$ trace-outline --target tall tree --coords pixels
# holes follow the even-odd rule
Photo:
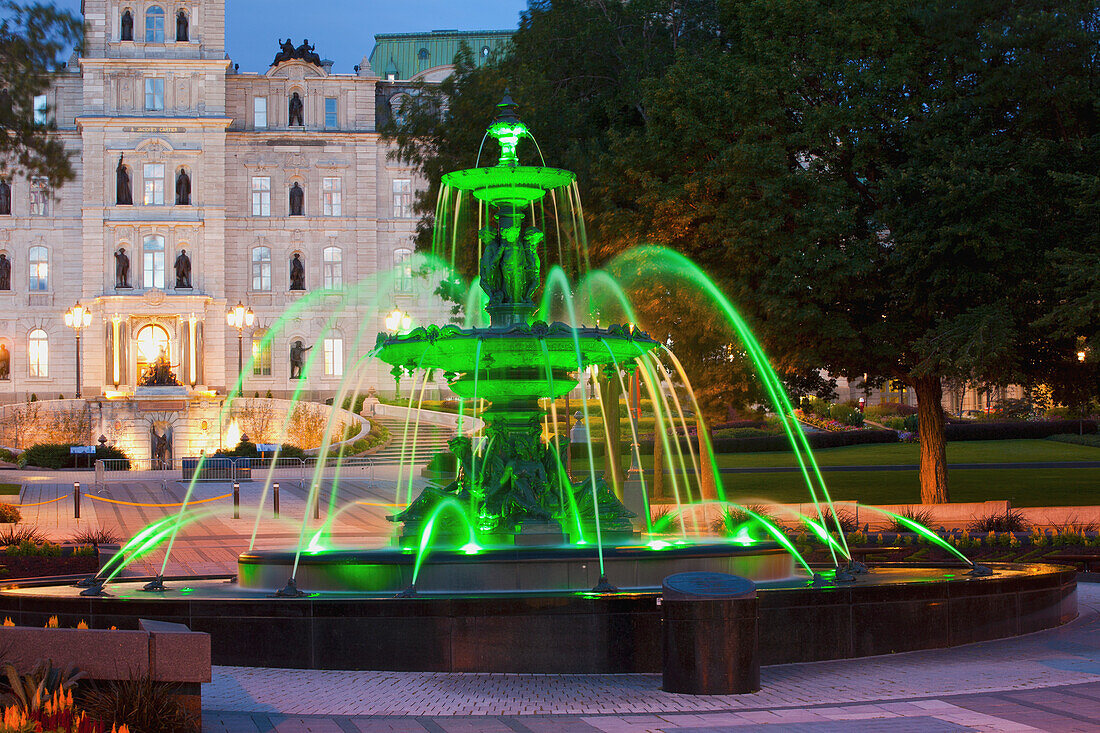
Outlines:
[[[0,173],[14,169],[26,176],[47,176],[54,187],[73,179],[74,172],[63,144],[53,133],[56,127],[49,107],[35,111],[35,98],[46,93],[50,87],[54,74],[62,62],[61,54],[74,47],[79,47],[83,36],[83,26],[78,18],[52,4],[40,3],[23,4],[9,0],[0,3]]]
[[[1059,289],[1054,258],[1072,261],[1080,246],[1068,234],[1090,225],[1080,207],[1079,180],[1100,165],[1098,138],[1097,7],[1093,0],[1058,4],[881,0],[843,3],[747,0],[725,4],[728,43],[679,60],[647,95],[648,122],[644,130],[619,139],[603,195],[618,206],[607,230],[631,232],[621,242],[608,235],[599,241],[614,249],[647,238],[668,244],[700,261],[750,314],[768,350],[783,362],[822,366],[835,374],[897,379],[915,389],[920,417],[921,492],[924,502],[948,501],[941,384],[944,378],[1027,383],[1074,356],[1066,334],[1040,326]]]

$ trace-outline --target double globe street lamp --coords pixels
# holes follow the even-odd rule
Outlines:
[[[74,329],[76,336],[76,389],[77,399],[80,399],[82,391],[81,382],[81,349],[80,345],[81,331],[91,323],[91,311],[78,301],[64,315],[64,322],[66,326]]]
[[[243,387],[243,331],[246,327],[251,328],[255,320],[255,315],[251,308],[245,306],[240,300],[237,305],[230,308],[227,313],[227,321],[229,326],[237,329],[238,333],[238,378]]]

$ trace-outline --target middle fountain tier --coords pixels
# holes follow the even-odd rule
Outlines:
[[[447,173],[442,181],[452,188],[468,192],[488,206],[489,223],[477,232],[481,247],[479,265],[480,285],[486,297],[489,327],[464,329],[452,325],[419,327],[407,333],[380,333],[376,344],[378,357],[398,370],[436,369],[444,372],[453,391],[465,400],[486,400],[491,404],[481,415],[487,426],[477,443],[461,434],[450,441],[458,477],[446,487],[429,486],[403,511],[388,518],[403,525],[400,535],[404,543],[421,536],[426,522],[443,502],[457,503],[483,540],[493,544],[558,544],[598,535],[604,540],[624,539],[635,531],[631,521],[635,517],[602,479],[590,477],[574,485],[553,442],[543,442],[544,411],[538,400],[560,398],[578,385],[574,376],[594,365],[631,372],[635,359],[658,345],[647,333],[626,326],[580,327],[534,319],[536,294],[542,287],[539,250],[545,235],[524,216],[548,191],[574,183],[574,173],[560,169],[519,165],[515,147],[529,132],[516,115],[514,103],[506,96],[486,134],[499,142],[501,153],[496,165]]]

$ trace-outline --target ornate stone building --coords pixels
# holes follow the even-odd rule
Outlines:
[[[78,301],[91,309],[92,319],[81,335],[81,391],[86,398],[131,394],[148,364],[163,350],[182,384],[199,394],[224,394],[238,377],[238,334],[245,364],[244,392],[286,396],[300,386],[312,400],[331,396],[395,308],[418,319],[439,319],[430,288],[419,286],[406,263],[416,222],[410,205],[418,182],[411,171],[389,159],[376,131],[409,78],[445,75],[461,34],[379,37],[376,54],[405,59],[396,47],[413,44],[423,68],[393,70],[388,79],[365,58],[353,74],[338,74],[308,47],[283,42],[275,61],[264,73],[240,73],[225,54],[225,0],[83,0],[87,32],[84,56],[72,59],[40,104],[72,153],[78,178],[56,191],[44,180],[9,179],[10,214],[0,205],[0,255],[0,289],[8,266],[8,287],[0,295],[0,402],[75,395],[77,334],[63,322],[63,314]],[[291,378],[291,348],[299,340],[314,360],[303,383]],[[256,315],[241,332],[227,324],[226,312],[240,301]],[[381,366],[370,365],[358,384],[389,389],[394,382]],[[353,300],[331,294],[355,286]],[[494,48],[508,33],[490,33]]]

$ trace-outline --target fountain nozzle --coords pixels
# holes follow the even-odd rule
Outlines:
[[[143,586],[142,590],[146,592],[164,592],[169,590],[164,584],[163,574],[158,574],[152,581]]]
[[[102,584],[102,581],[95,575],[89,575],[75,582],[73,587],[86,588],[91,587],[97,584]]]
[[[592,590],[593,593],[614,593],[620,591],[616,586],[612,585],[606,575],[601,575],[597,584]]]
[[[979,564],[972,564],[972,567],[968,574],[970,577],[988,577],[994,574],[992,569],[985,565]]]
[[[94,597],[108,595],[104,589],[104,583],[102,580],[98,580],[80,592],[79,595],[83,597]]]
[[[306,596],[305,592],[297,588],[295,578],[289,578],[285,587],[275,592],[274,597],[281,598],[294,598]]]
[[[393,597],[397,598],[414,598],[418,595],[414,584],[410,584],[410,586]]]

